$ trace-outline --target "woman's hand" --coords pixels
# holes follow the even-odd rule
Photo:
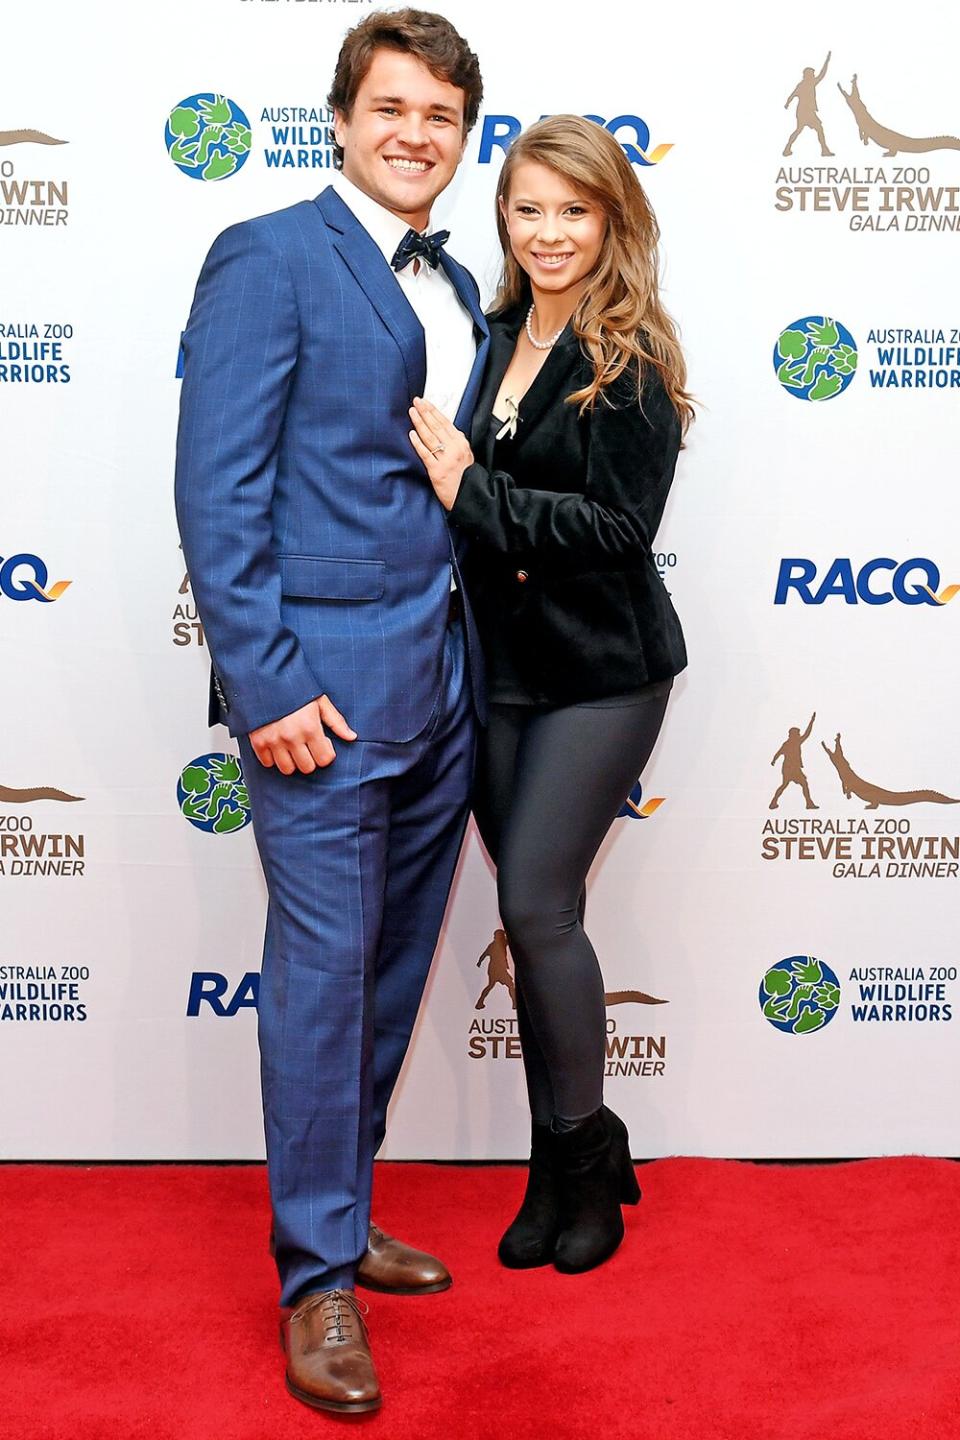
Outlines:
[[[409,437],[414,448],[423,463],[435,492],[442,505],[449,511],[455,503],[464,471],[474,462],[474,455],[467,439],[432,403],[418,396],[409,411],[414,427]]]

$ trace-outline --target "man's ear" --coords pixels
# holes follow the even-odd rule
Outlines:
[[[335,108],[333,112],[333,125],[334,137],[337,145],[342,148],[341,128],[348,118],[341,110]]]

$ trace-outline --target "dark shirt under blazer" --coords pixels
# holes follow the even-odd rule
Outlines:
[[[687,663],[681,626],[652,557],[652,546],[672,481],[681,438],[680,423],[658,374],[650,366],[638,405],[636,385],[626,374],[606,391],[612,405],[601,399],[582,417],[564,398],[589,382],[593,369],[568,325],[520,403],[516,436],[496,446],[497,460],[512,446],[511,472],[489,467],[492,408],[528,308],[523,304],[492,318],[490,359],[474,416],[471,441],[477,461],[466,470],[450,517],[471,541],[465,579],[492,671],[498,649],[506,646],[511,668],[543,703],[563,705],[634,692],[642,685],[677,675]]]

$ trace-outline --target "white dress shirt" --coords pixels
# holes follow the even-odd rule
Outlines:
[[[423,262],[411,261],[400,271],[392,272],[425,331],[426,375],[424,396],[453,422],[475,361],[477,346],[472,318],[441,267],[434,270]],[[336,171],[331,184],[376,244],[389,265],[398,246],[410,227],[347,179],[341,171]]]

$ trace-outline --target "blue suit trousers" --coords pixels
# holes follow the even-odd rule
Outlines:
[[[434,952],[467,820],[474,762],[475,726],[462,623],[456,619],[445,630],[442,685],[428,725],[412,740],[399,743],[334,740],[337,757],[327,768],[288,776],[259,764],[245,735],[240,742],[258,847],[269,893],[259,1006],[259,1039],[267,1160],[283,1306],[313,1290],[353,1286],[356,1263],[367,1247],[374,1156],[384,1137],[387,1107],[405,1055]]]

